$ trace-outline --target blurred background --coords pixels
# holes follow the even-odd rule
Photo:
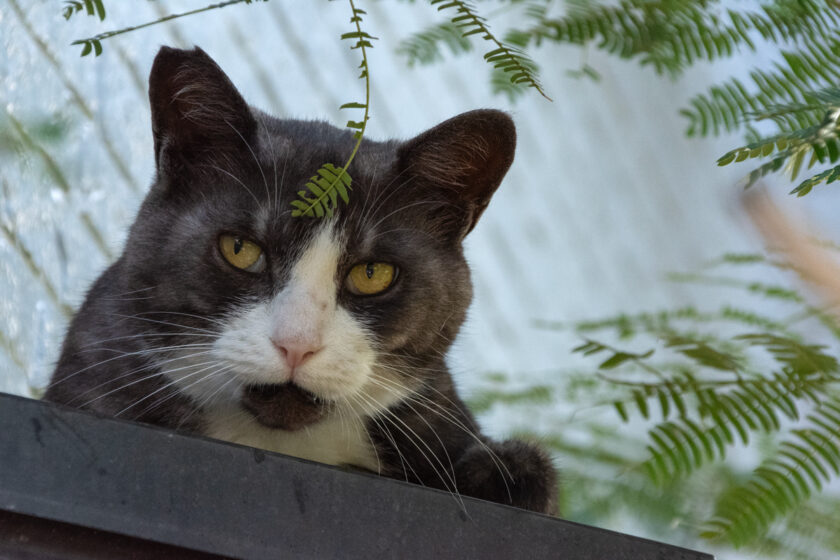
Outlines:
[[[449,359],[460,387],[474,404],[484,427],[497,438],[524,430],[552,441],[553,434],[564,434],[556,446],[558,466],[572,473],[586,470],[586,456],[574,452],[594,445],[590,421],[594,416],[605,434],[600,449],[628,458],[644,456],[643,438],[619,436],[620,421],[595,390],[587,392],[586,361],[570,352],[581,340],[572,330],[555,328],[589,319],[695,305],[715,306],[731,297],[731,288],[669,281],[668,272],[696,272],[725,253],[757,252],[763,246],[742,213],[738,183],[749,169],[715,166],[716,158],[742,142],[741,136],[687,139],[679,109],[721,76],[742,73],[763,60],[761,54],[696,66],[675,82],[633,64],[577,47],[548,47],[533,51],[549,101],[531,91],[514,103],[490,92],[489,70],[479,56],[487,49],[477,41],[473,53],[411,68],[397,52],[401,40],[445,17],[424,3],[364,2],[366,31],[379,38],[369,56],[372,90],[369,138],[408,138],[460,112],[486,106],[507,110],[516,121],[519,142],[513,167],[466,245],[476,290],[470,316]],[[159,46],[202,47],[219,63],[250,104],[279,116],[325,120],[340,127],[351,115],[337,107],[362,97],[364,84],[356,78],[359,55],[339,35],[351,30],[346,2],[288,0],[238,5],[139,30],[105,42],[102,56],[81,58],[74,40],[202,6],[204,2],[107,2],[107,20],[78,15],[65,22],[59,2],[2,0],[0,12],[0,391],[37,397],[49,378],[68,320],[90,283],[120,253],[125,234],[154,174],[146,78]],[[696,539],[686,511],[664,511],[665,524],[647,524],[599,489],[598,480],[621,478],[623,470],[615,465],[573,480],[564,502],[567,518],[710,550],[710,545]],[[831,216],[837,197],[827,188],[804,199],[784,199],[786,209],[806,216],[825,234],[837,230]],[[511,23],[498,4],[481,2],[479,8],[499,35]],[[769,180],[765,187],[780,198],[789,188],[785,179]],[[572,75],[585,64],[597,70],[600,80]],[[707,508],[700,499],[686,510]],[[765,557],[759,551],[742,557]]]

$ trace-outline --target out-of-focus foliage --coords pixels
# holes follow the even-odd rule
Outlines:
[[[785,263],[758,255],[728,255],[704,273],[674,276],[674,281],[731,286],[739,303],[708,311],[694,307],[611,317],[569,325],[543,324],[544,328],[576,331],[583,339],[575,351],[597,360],[593,371],[564,372],[555,384],[543,384],[507,391],[490,384],[470,402],[478,412],[496,407],[528,407],[533,411],[547,408],[560,400],[591,403],[601,395],[603,399],[595,408],[612,407],[618,428],[601,414],[574,413],[585,417],[533,434],[559,452],[565,479],[563,500],[572,516],[630,514],[649,527],[673,526],[689,540],[700,536],[719,546],[728,544],[760,552],[763,558],[829,557],[840,552],[836,531],[829,530],[840,522],[840,498],[820,491],[840,477],[840,377],[837,348],[840,344],[840,323],[785,284],[767,284],[764,279],[775,270],[790,271]],[[748,299],[759,307],[776,306],[787,316],[779,319],[748,307]],[[581,430],[597,444],[580,446]],[[821,519],[815,526],[802,522],[802,515]],[[719,269],[729,269],[733,274],[717,274]],[[738,448],[737,461],[729,456]]]
[[[748,175],[747,187],[767,174],[785,169],[794,181],[803,168],[837,163],[840,104],[836,89],[840,75],[840,39],[836,33],[840,22],[840,5],[832,0],[766,0],[756,3],[709,0],[623,0],[619,2],[569,1],[563,13],[556,14],[550,2],[534,0],[509,3],[520,23],[508,30],[504,41],[524,51],[552,44],[564,44],[598,49],[653,69],[658,74],[676,78],[699,61],[714,61],[758,49],[777,53],[779,60],[770,68],[754,68],[748,82],[733,77],[694,97],[681,112],[688,122],[686,131],[689,136],[708,136],[745,129],[750,144],[723,155],[718,162],[720,166],[750,158],[771,158]],[[422,31],[405,40],[399,51],[410,64],[440,60],[444,46],[455,55],[469,51],[469,45],[458,41],[458,31],[447,22]],[[803,180],[792,192],[802,197],[818,184],[840,179],[840,165],[835,165]],[[494,90],[516,99],[525,89],[494,74],[491,80]],[[750,121],[773,121],[778,131],[768,136],[760,135]],[[577,75],[598,78],[597,70],[585,63]]]

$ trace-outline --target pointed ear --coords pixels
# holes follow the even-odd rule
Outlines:
[[[206,161],[208,157],[229,159],[247,148],[254,138],[256,123],[245,101],[220,67],[202,49],[184,50],[162,47],[154,60],[149,79],[149,90],[156,165],[160,174],[176,173],[182,168]]]
[[[456,209],[457,216],[452,216],[459,229],[457,233],[461,239],[472,230],[513,161],[516,141],[515,127],[510,117],[501,111],[484,109],[464,113],[446,121],[405,143],[398,150],[399,171],[412,175],[425,185],[444,195],[446,201]]]

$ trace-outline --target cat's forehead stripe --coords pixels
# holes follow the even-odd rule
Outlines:
[[[317,292],[318,296],[333,299],[335,292],[334,280],[342,248],[340,239],[332,222],[326,222],[311,240],[308,245],[292,268],[291,280],[295,287],[308,289],[308,291]]]

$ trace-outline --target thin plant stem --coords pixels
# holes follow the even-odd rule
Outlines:
[[[155,25],[183,17],[189,16],[208,11],[223,8],[227,6],[243,3],[250,3],[254,0],[229,0],[229,1],[213,4],[193,10],[176,14],[171,14],[149,22],[116,30],[106,32],[87,38],[74,41],[73,44],[80,44],[97,43],[116,36]]]
[[[370,44],[367,40],[371,36],[362,31],[360,23],[361,17],[365,12],[356,8],[353,0],[349,0],[353,16],[351,20],[356,28],[356,33],[342,35],[342,39],[349,38],[358,38],[357,43],[353,48],[360,48],[362,55],[362,62],[360,66],[363,70],[361,77],[365,79],[365,100],[363,105],[364,111],[363,118],[355,134],[356,142],[350,155],[341,169],[335,174],[335,178],[327,188],[323,189],[323,193],[317,196],[305,207],[293,211],[293,216],[309,216],[314,215],[315,208],[329,201],[330,194],[343,177],[349,177],[347,170],[354,159],[361,145],[369,118],[370,94],[370,77],[366,47],[366,43]],[[349,104],[358,109],[358,103]]]

